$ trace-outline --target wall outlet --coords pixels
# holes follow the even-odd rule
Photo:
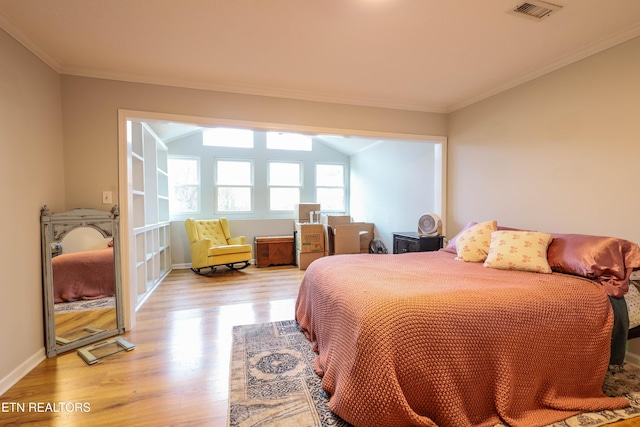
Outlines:
[[[113,202],[112,192],[110,191],[103,191],[102,194],[102,203],[105,204],[112,204]]]

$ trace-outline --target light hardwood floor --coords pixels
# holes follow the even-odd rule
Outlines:
[[[132,352],[122,352],[89,366],[73,352],[44,361],[0,398],[0,425],[5,426],[167,426],[227,426],[229,364],[232,326],[294,318],[294,304],[303,271],[291,266],[259,268],[251,266],[239,272],[227,271],[222,268],[211,277],[201,277],[188,270],[173,270],[138,312],[136,328],[123,336],[137,346]],[[613,427],[640,427],[640,418],[609,425]],[[73,413],[65,411],[75,405]]]
[[[258,268],[252,266],[237,272],[221,268],[211,277],[198,276],[189,270],[173,270],[137,313],[137,326],[123,336],[137,346],[133,351],[118,353],[89,366],[74,351],[45,361],[0,397],[0,426],[153,426],[226,426],[229,368],[231,345],[231,326],[238,324],[249,324],[294,318],[294,305],[300,281],[304,272],[293,266]],[[59,409],[60,402],[75,404],[90,412],[41,412],[47,409]],[[36,406],[39,402],[58,405],[51,408]],[[24,404],[24,411],[14,404]]]

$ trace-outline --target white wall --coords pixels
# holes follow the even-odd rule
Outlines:
[[[172,214],[172,220],[183,220],[190,216],[199,219],[207,219],[220,215],[216,213],[214,201],[214,167],[215,159],[232,159],[251,160],[253,164],[254,178],[253,211],[249,213],[226,213],[225,216],[230,219],[254,218],[293,218],[293,214],[289,212],[275,212],[269,211],[269,189],[267,181],[267,165],[269,161],[289,161],[300,162],[302,167],[302,180],[303,186],[300,197],[302,203],[316,203],[315,184],[315,165],[319,163],[342,164],[348,177],[349,163],[349,156],[333,148],[312,137],[312,151],[278,150],[270,150],[266,148],[266,133],[262,131],[255,131],[254,144],[253,149],[203,146],[201,132],[184,137],[167,143],[169,157],[174,156],[186,156],[200,158],[200,171],[201,201],[200,212],[191,214]]]
[[[354,221],[375,223],[374,236],[382,239],[390,254],[393,249],[393,232],[416,231],[419,217],[424,213],[434,211],[434,151],[435,143],[425,142],[386,141],[351,156],[351,215]]]
[[[640,208],[638,166],[640,155],[640,83],[640,37],[451,114],[449,123],[448,218],[451,232],[456,232],[469,221],[497,219],[499,224],[552,232],[596,234],[614,236],[640,242]],[[640,354],[640,343],[631,343],[634,353]]]
[[[267,150],[265,132],[255,131],[255,147],[251,150],[234,148],[202,146],[202,133],[193,134],[167,143],[169,156],[191,156],[200,158],[201,194],[201,209],[198,213],[172,215],[172,247],[172,264],[177,267],[184,267],[191,263],[189,245],[184,227],[184,220],[189,217],[200,219],[216,218],[222,215],[215,213],[214,198],[214,158],[254,160],[254,211],[249,214],[238,214],[230,213],[223,215],[228,218],[230,230],[233,236],[244,235],[252,246],[255,236],[283,235],[293,235],[294,227],[293,213],[268,212],[268,188],[266,180],[267,173],[266,166],[268,160],[289,160],[302,162],[304,187],[301,196],[301,202],[315,203],[315,164],[319,162],[343,164],[347,173],[349,169],[349,156],[338,151],[315,139],[313,141],[313,151],[300,151]]]
[[[64,176],[60,80],[58,75],[0,29],[0,143],[2,154],[0,158],[0,181],[2,185],[2,197],[5,202],[0,223],[0,233],[4,242],[0,247],[2,270],[0,309],[0,366],[0,395],[44,358],[43,308],[40,233],[40,209],[45,203],[55,212],[64,210]]]

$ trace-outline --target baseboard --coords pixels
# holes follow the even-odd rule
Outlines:
[[[153,285],[153,286],[146,291],[143,298],[139,300],[136,306],[135,311],[137,312],[147,300],[151,295],[158,287],[162,282],[169,274],[172,270],[173,269],[169,270],[162,275]]]
[[[0,380],[0,396],[2,395],[36,367],[41,362],[46,358],[45,355],[44,347],[43,347],[17,367],[5,377]]]
[[[640,355],[627,351],[626,354],[625,362],[631,363],[632,364],[638,367],[640,367]]]
[[[172,264],[172,269],[187,269],[191,268],[191,263],[183,263],[179,264]]]

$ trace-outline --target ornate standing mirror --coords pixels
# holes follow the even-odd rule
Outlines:
[[[122,311],[122,299],[120,265],[119,213],[116,205],[109,212],[90,209],[74,209],[59,213],[50,213],[48,207],[44,206],[41,211],[41,221],[46,354],[50,357],[124,332],[124,319]]]

